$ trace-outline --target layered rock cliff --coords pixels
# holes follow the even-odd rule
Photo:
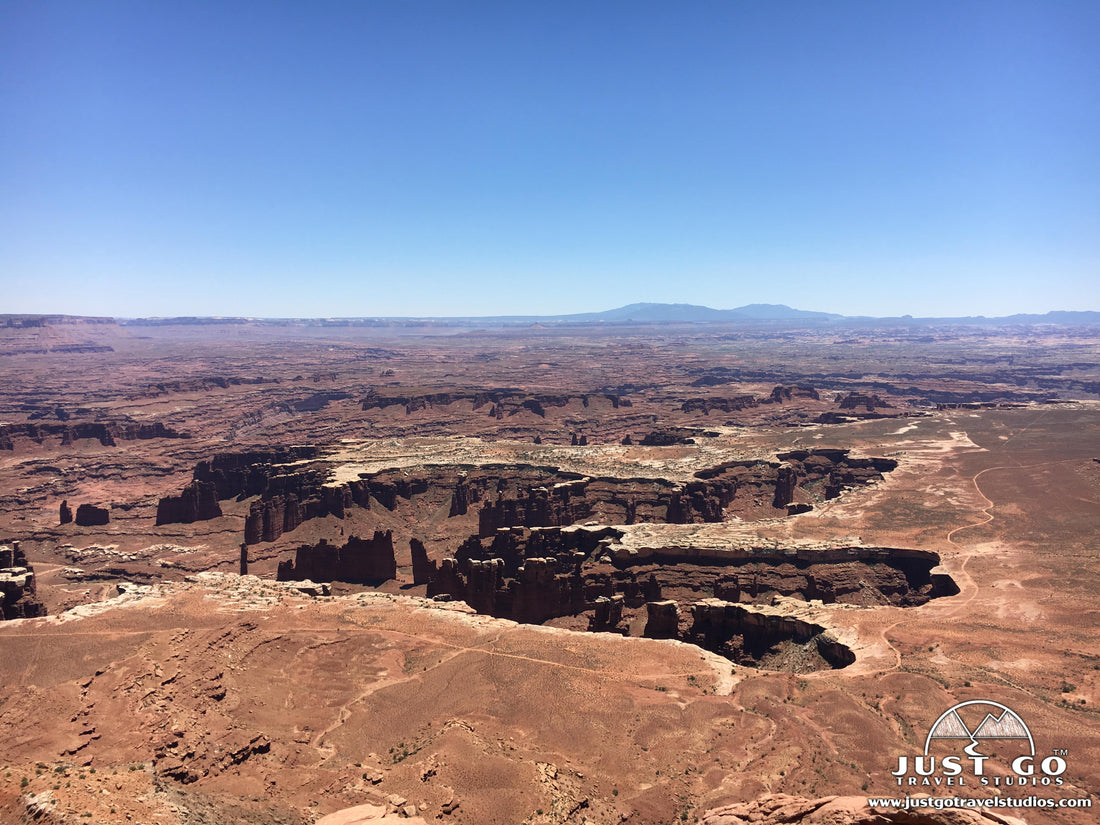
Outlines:
[[[58,438],[62,446],[68,446],[81,439],[94,439],[104,446],[116,446],[119,441],[145,440],[162,438],[169,439],[190,438],[188,434],[178,432],[160,423],[112,422],[79,422],[59,424],[29,423],[0,425],[0,449],[13,450],[20,439],[26,439],[41,446],[47,439]]]
[[[158,504],[156,520],[157,525],[172,523],[188,523],[222,517],[222,512],[217,499],[215,486],[212,482],[194,481],[185,487],[179,496],[168,496],[161,499]]]
[[[371,539],[362,539],[353,536],[342,546],[331,545],[324,539],[318,545],[303,545],[295,549],[295,559],[280,562],[277,571],[277,581],[296,581],[309,580],[319,582],[340,581],[361,584],[377,584],[396,577],[396,562],[391,532],[376,531]]]
[[[486,415],[498,418],[514,415],[525,410],[545,418],[547,408],[561,408],[577,401],[584,409],[597,402],[607,403],[614,409],[631,406],[631,401],[615,393],[549,394],[530,394],[514,389],[465,390],[412,393],[404,391],[387,392],[374,389],[361,400],[362,410],[383,409],[394,406],[403,407],[406,416],[421,410],[464,402],[471,404],[474,410],[487,408]]]
[[[728,462],[697,473],[694,481],[680,482],[654,478],[592,477],[539,465],[430,466],[361,474],[357,480],[330,482],[329,467],[314,446],[220,454],[197,465],[192,486],[177,496],[166,497],[158,511],[158,524],[215,513],[213,505],[228,498],[260,497],[249,506],[244,538],[246,544],[274,541],[307,520],[329,515],[342,519],[349,507],[371,508],[373,501],[390,510],[424,495],[448,505],[448,517],[464,516],[476,508],[480,536],[487,537],[504,527],[553,527],[595,521],[606,524],[723,522],[731,513],[746,517],[774,516],[777,509],[798,512],[812,508],[810,500],[836,497],[845,488],[872,483],[897,466],[895,461],[878,458],[852,458],[846,450],[801,450],[781,454],[778,461],[749,460]],[[211,486],[215,502],[209,501]]]
[[[18,543],[14,542],[10,545],[0,545],[0,619],[11,619],[32,618],[46,615],[45,607],[37,598],[36,585],[34,573]]]
[[[90,504],[81,504],[77,509],[75,517],[75,523],[79,526],[103,526],[108,524],[110,520],[110,512],[107,508],[103,508]]]
[[[623,611],[645,611],[644,635],[693,642],[737,661],[768,661],[779,669],[805,670],[844,666],[852,661],[850,652],[820,627],[781,613],[769,612],[777,596],[868,606],[886,604],[907,607],[959,592],[949,576],[931,572],[939,563],[938,555],[926,551],[871,547],[738,547],[705,554],[689,548],[671,548],[643,554],[618,552],[623,532],[611,527],[570,527],[558,528],[501,528],[491,537],[470,537],[429,576],[428,595],[464,600],[479,612],[523,622],[541,623],[555,618],[586,615],[588,629],[628,633]]]

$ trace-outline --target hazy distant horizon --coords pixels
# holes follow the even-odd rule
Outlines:
[[[775,302],[852,316],[998,316],[1095,306],[1100,286],[1100,5],[1091,2],[753,4],[454,4],[442,2],[306,5],[85,3],[7,4],[0,39],[0,311],[124,316],[433,317],[563,314],[616,307],[634,301],[727,307]]]
[[[230,321],[243,320],[263,322],[300,321],[355,321],[359,320],[400,321],[408,320],[441,321],[544,320],[567,319],[613,313],[638,305],[647,307],[686,308],[709,311],[732,312],[753,306],[780,307],[807,315],[802,320],[814,320],[811,315],[833,315],[833,319],[819,319],[825,321],[892,319],[947,320],[962,318],[984,318],[992,320],[1009,317],[1033,315],[1040,316],[1056,313],[1100,314],[1100,310],[1087,308],[1057,309],[1041,312],[1024,311],[996,315],[985,313],[945,316],[922,316],[911,313],[886,316],[875,316],[825,312],[805,307],[792,307],[784,304],[764,303],[734,307],[711,307],[680,302],[667,303],[637,302],[600,310],[585,309],[564,313],[546,313],[524,312],[495,315],[431,315],[420,313],[401,315],[258,315],[253,313],[237,314],[220,313],[204,315],[184,314],[158,315],[126,315],[115,313],[102,313],[98,314],[51,312],[0,312],[0,317],[6,315],[36,317],[47,316],[106,318],[127,322],[146,320],[159,322],[176,319],[223,320]],[[774,320],[800,320],[793,316],[781,316]],[[766,314],[745,320],[770,320]]]

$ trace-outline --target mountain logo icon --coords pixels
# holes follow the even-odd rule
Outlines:
[[[958,739],[971,741],[964,751],[971,756],[981,755],[977,748],[979,740],[997,740],[1014,739],[1027,740],[1032,757],[1035,752],[1033,738],[1027,725],[1015,711],[999,703],[986,700],[972,700],[957,704],[943,713],[932,726],[926,739],[924,752],[927,756],[932,740]],[[973,721],[984,708],[986,714],[970,729],[958,711],[965,708],[974,708],[966,713]]]

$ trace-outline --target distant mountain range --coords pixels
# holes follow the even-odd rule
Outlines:
[[[699,305],[686,304],[634,303],[620,308],[599,312],[556,316],[555,320],[571,322],[642,322],[653,323],[682,322],[723,322],[771,320],[818,320],[822,321],[841,320],[844,316],[835,314],[794,309],[788,306],[779,304],[752,304],[734,309],[721,310]]]
[[[944,317],[887,317],[853,316],[796,309],[782,304],[751,304],[732,309],[716,309],[699,305],[676,303],[634,303],[607,311],[556,315],[423,317],[262,318],[258,317],[205,317],[119,318],[118,323],[123,326],[210,326],[251,324],[332,327],[375,326],[481,326],[546,324],[551,325],[712,324],[794,325],[867,327],[885,324],[907,326],[956,325],[994,326],[1031,325],[1100,325],[1100,311],[1054,311],[1041,314],[1020,314],[996,317],[974,316]],[[70,323],[113,323],[115,319],[72,316],[27,315],[0,315],[0,328],[10,329]]]
[[[490,319],[477,319],[485,321],[561,323],[696,323],[793,322],[817,324],[858,325],[893,323],[908,325],[943,324],[996,325],[1056,324],[1061,325],[1100,325],[1100,311],[1054,311],[1043,314],[1021,314],[997,317],[973,316],[915,318],[911,316],[890,317],[853,316],[796,309],[782,304],[751,304],[732,309],[722,310],[691,304],[635,303],[615,309],[599,312],[549,316],[502,317]]]

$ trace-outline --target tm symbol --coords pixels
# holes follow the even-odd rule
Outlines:
[[[1068,749],[1062,748],[1052,748],[1054,756],[1068,756]]]

